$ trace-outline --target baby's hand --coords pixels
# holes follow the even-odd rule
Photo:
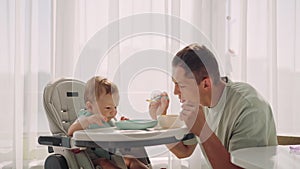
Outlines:
[[[124,116],[121,116],[120,120],[128,120],[130,119]]]
[[[88,117],[89,124],[96,124],[100,126],[102,126],[104,122],[108,121],[106,120],[108,119],[101,114],[99,113],[96,114],[92,114],[94,115]]]

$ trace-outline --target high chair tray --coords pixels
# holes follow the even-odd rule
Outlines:
[[[109,133],[100,131],[96,133],[94,129],[87,130],[83,130],[74,132],[73,137],[74,142],[75,140],[75,145],[79,147],[98,147],[96,146],[103,147],[135,147],[148,146],[164,144],[172,143],[180,141],[184,139],[189,139],[195,135],[189,134],[188,130],[185,126],[181,128],[171,129],[159,129],[137,130],[121,130],[115,129]]]

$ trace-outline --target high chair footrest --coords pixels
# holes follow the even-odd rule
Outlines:
[[[71,146],[70,142],[71,138],[69,137],[53,136],[40,136],[38,139],[38,143],[42,145],[55,146],[59,146],[69,148],[71,148]]]

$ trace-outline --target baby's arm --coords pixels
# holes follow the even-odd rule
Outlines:
[[[68,131],[68,135],[71,136],[72,136],[74,132],[78,130],[82,130],[88,128],[89,125],[92,124],[99,124],[97,125],[101,126],[103,125],[102,121],[106,121],[107,119],[100,114],[93,114],[93,115],[86,117],[81,117],[76,120],[69,128]]]

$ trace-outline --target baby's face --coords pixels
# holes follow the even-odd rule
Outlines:
[[[102,115],[106,117],[108,121],[109,121],[116,116],[117,112],[117,107],[119,102],[119,98],[118,94],[102,94],[97,101],[97,107],[99,111],[100,111]]]

